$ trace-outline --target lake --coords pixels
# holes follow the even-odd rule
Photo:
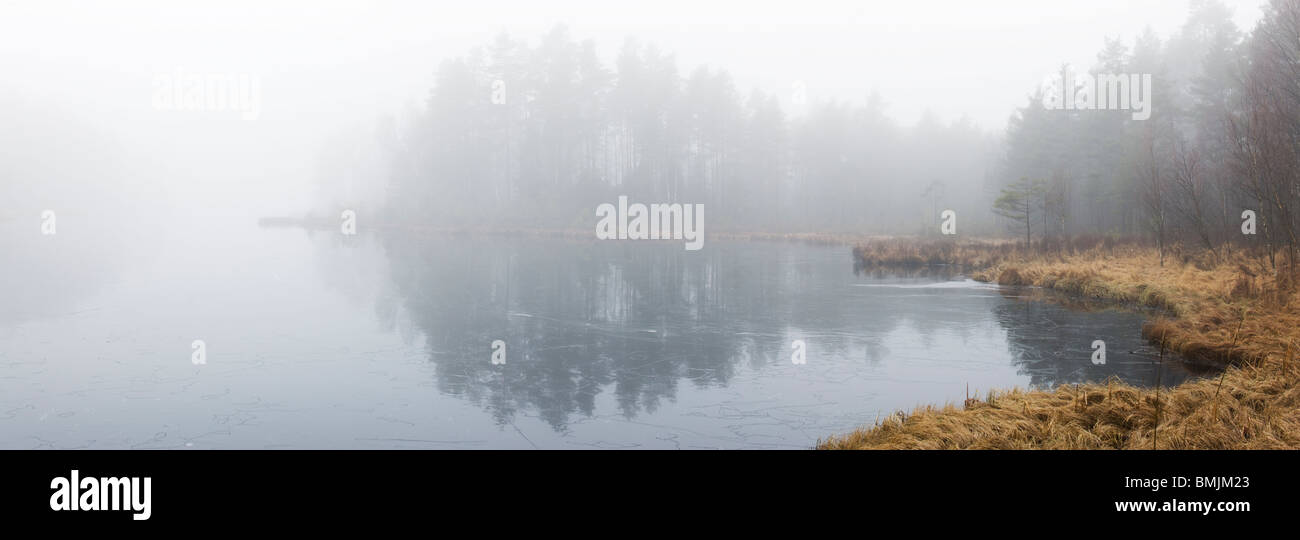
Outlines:
[[[956,403],[994,388],[1041,387],[1118,378],[1137,385],[1175,384],[1191,375],[1176,361],[1159,357],[1139,334],[1144,315],[1120,310],[1083,310],[954,275],[855,274],[849,248],[786,243],[709,240],[700,251],[684,251],[681,242],[629,242],[382,232],[347,237],[326,231],[231,226],[198,233],[164,233],[136,244],[107,246],[63,223],[58,238],[8,235],[0,324],[0,448],[810,448],[818,440],[917,405]],[[1094,340],[1106,343],[1106,364],[1092,363]],[[795,363],[796,341],[802,343],[803,363]],[[198,344],[205,363],[194,363]]]

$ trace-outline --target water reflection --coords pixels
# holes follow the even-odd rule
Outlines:
[[[464,239],[445,238],[413,244],[394,238],[387,245],[396,292],[415,325],[423,331],[440,390],[485,406],[502,422],[521,409],[536,409],[547,423],[561,430],[573,414],[593,415],[596,395],[610,388],[623,415],[631,417],[642,411],[653,412],[663,399],[672,399],[683,380],[698,386],[727,385],[738,363],[762,364],[777,357],[777,341],[785,332],[754,320],[729,316],[736,312],[767,313],[769,318],[792,309],[790,299],[774,295],[738,295],[746,280],[723,276],[718,254],[693,259],[667,255],[658,245],[648,249],[505,241],[492,250]],[[489,364],[490,342],[499,339],[507,343],[505,366]],[[744,274],[771,272],[772,267],[749,269]]]
[[[946,389],[959,379],[997,386],[1045,386],[1117,378],[1136,385],[1174,384],[1188,376],[1173,360],[1158,371],[1140,334],[1142,315],[1115,311],[1079,311],[1055,303],[1023,300],[1014,293],[960,279],[944,271],[919,277],[853,269],[842,249],[773,243],[715,242],[702,252],[684,252],[679,245],[436,236],[417,240],[404,234],[383,237],[392,293],[378,298],[378,313],[404,312],[423,338],[438,390],[467,400],[487,410],[502,425],[524,411],[538,416],[557,431],[564,432],[575,418],[596,416],[600,396],[609,393],[623,418],[652,415],[686,388],[724,392],[737,377],[794,379],[815,372],[817,381],[799,381],[792,390],[812,394],[831,387],[864,401],[887,394],[887,409],[934,401],[935,392],[885,388],[880,385],[942,379]],[[801,372],[789,365],[792,340],[809,342],[810,362]],[[1105,366],[1091,364],[1092,340],[1107,340],[1109,357]],[[506,342],[506,365],[490,364],[491,342]]]
[[[0,268],[4,269],[6,279],[0,279],[0,329],[36,319],[75,315],[82,311],[77,305],[112,279],[115,272],[114,247],[107,235],[90,233],[66,225],[60,234],[44,235],[39,232],[39,211],[28,212],[32,217],[22,222],[0,222]]]
[[[477,448],[807,448],[826,435],[846,431],[893,412],[924,404],[960,403],[967,391],[1104,380],[1111,375],[1136,384],[1151,384],[1155,370],[1140,334],[1142,314],[1078,310],[958,277],[854,273],[847,249],[784,243],[711,241],[703,252],[685,252],[678,243],[607,243],[528,238],[335,234],[291,229],[230,231],[223,227],[201,237],[179,230],[161,251],[132,253],[103,243],[125,267],[113,275],[82,249],[70,263],[72,242],[88,243],[73,227],[47,244],[5,244],[21,255],[15,282],[0,288],[10,302],[0,312],[0,447],[105,448],[349,448],[360,447]],[[1106,366],[1092,366],[1090,343],[1106,339],[1109,356]],[[198,338],[209,344],[207,365],[192,364],[190,342]],[[794,340],[807,342],[807,364],[791,363]],[[492,341],[506,342],[506,364],[491,364]],[[1172,361],[1159,376],[1167,385],[1183,378]],[[45,304],[23,295],[32,283],[49,296]]]
[[[1032,386],[1041,387],[1104,381],[1113,376],[1126,383],[1142,386],[1172,386],[1183,382],[1196,370],[1166,350],[1163,356],[1158,347],[1147,342],[1137,330],[1151,313],[1141,313],[1037,289],[1005,288],[999,292],[1011,301],[999,305],[993,313],[1008,333],[1008,340],[1019,372],[1028,376]],[[1092,363],[1094,340],[1104,340],[1106,349],[1105,365]]]

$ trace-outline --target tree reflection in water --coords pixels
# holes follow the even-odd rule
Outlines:
[[[548,239],[434,235],[420,239],[394,233],[383,238],[395,300],[425,341],[439,391],[462,397],[490,411],[499,423],[510,423],[516,414],[535,414],[560,432],[576,417],[596,416],[603,393],[610,393],[620,414],[628,419],[655,412],[666,400],[674,401],[683,385],[726,390],[738,373],[780,370],[774,366],[788,364],[792,340],[808,339],[812,361],[837,364],[826,384],[860,379],[893,362],[924,377],[926,369],[980,369],[981,362],[1010,362],[1024,379],[1010,383],[1042,387],[1115,378],[1148,386],[1156,376],[1150,348],[1139,336],[1144,315],[1119,311],[1077,310],[1063,304],[1023,298],[1020,292],[972,284],[949,272],[930,272],[924,276],[855,271],[849,256],[829,257],[835,248],[760,242],[711,242],[703,252],[685,252],[678,243],[589,242]],[[1097,367],[1090,362],[1092,340],[1108,340],[1108,364]],[[1169,358],[1160,377],[1163,384],[1174,384],[1189,375]],[[491,365],[492,341],[506,342],[506,364]],[[994,349],[973,344],[1001,338]]]

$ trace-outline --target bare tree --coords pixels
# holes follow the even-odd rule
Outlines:
[[[1137,166],[1137,172],[1140,182],[1143,202],[1148,212],[1148,223],[1156,239],[1161,266],[1163,266],[1167,244],[1167,205],[1168,191],[1159,160],[1156,144],[1156,136],[1153,129],[1147,129],[1143,138],[1143,150]]]
[[[1180,215],[1183,221],[1189,225],[1203,247],[1211,251],[1215,250],[1210,234],[1206,206],[1208,185],[1205,178],[1199,151],[1182,141],[1177,141],[1174,146],[1171,175],[1173,191],[1177,195],[1172,206]]]

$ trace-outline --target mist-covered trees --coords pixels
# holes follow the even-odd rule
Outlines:
[[[602,63],[592,42],[575,42],[563,27],[555,27],[534,46],[503,36],[465,56],[443,62],[424,108],[410,114],[394,146],[388,220],[441,225],[514,226],[587,229],[594,224],[594,208],[623,194],[641,201],[707,204],[710,230],[787,231],[875,231],[906,234],[938,229],[936,210],[953,209],[967,216],[961,224],[972,229],[988,222],[991,197],[985,185],[993,139],[966,121],[944,126],[929,118],[912,127],[902,127],[885,117],[883,100],[873,95],[861,107],[839,102],[814,103],[794,115],[780,106],[783,96],[738,89],[726,71],[702,66],[682,73],[672,56],[650,44],[628,40],[609,65]],[[924,188],[938,181],[944,189],[926,192]]]
[[[1163,41],[1149,31],[1137,37],[1131,48],[1116,40],[1108,40],[1097,58],[1092,74],[1152,74],[1151,118],[1137,121],[1124,110],[1048,110],[1036,94],[1013,118],[1007,131],[1006,156],[997,175],[1013,193],[1020,178],[1048,178],[1048,191],[1065,187],[1068,201],[1043,207],[1044,214],[1064,214],[1037,233],[1043,236],[1084,232],[1148,236],[1162,249],[1173,244],[1201,247],[1226,256],[1235,245],[1261,245],[1271,254],[1283,250],[1294,256],[1299,235],[1296,213],[1300,199],[1300,0],[1270,0],[1258,26],[1247,35],[1231,23],[1231,11],[1219,0],[1194,1],[1187,21],[1176,34]],[[1259,215],[1258,236],[1242,235],[1239,216],[1247,209]],[[1016,228],[1023,227],[1019,212],[1009,219]],[[1003,204],[994,209],[1004,215]]]
[[[990,136],[968,122],[941,123],[928,114],[909,126],[888,118],[885,101],[873,93],[860,104],[833,101],[783,107],[786,96],[738,88],[726,71],[705,66],[681,72],[673,56],[650,44],[630,39],[606,62],[590,41],[577,42],[560,26],[531,44],[503,36],[463,57],[443,62],[423,109],[409,113],[385,147],[393,154],[387,220],[440,225],[505,226],[587,229],[594,223],[594,208],[621,195],[648,202],[706,204],[710,230],[781,231],[843,231],[886,234],[937,234],[940,213],[956,209],[965,234],[1012,234],[1029,239],[1084,234],[1143,236],[1161,246],[1197,246],[1225,256],[1243,244],[1296,253],[1300,246],[1300,38],[1300,0],[1270,0],[1259,26],[1246,34],[1231,23],[1231,12],[1220,0],[1196,0],[1183,26],[1166,40],[1148,29],[1133,40],[1105,39],[1089,74],[1118,86],[1116,75],[1150,76],[1150,88],[1141,88],[1150,116],[1122,108],[1048,108],[1041,89],[1011,116],[1004,137]],[[1258,235],[1241,235],[1239,219],[1245,209],[1258,213]],[[1108,91],[1098,84],[1091,98]]]

